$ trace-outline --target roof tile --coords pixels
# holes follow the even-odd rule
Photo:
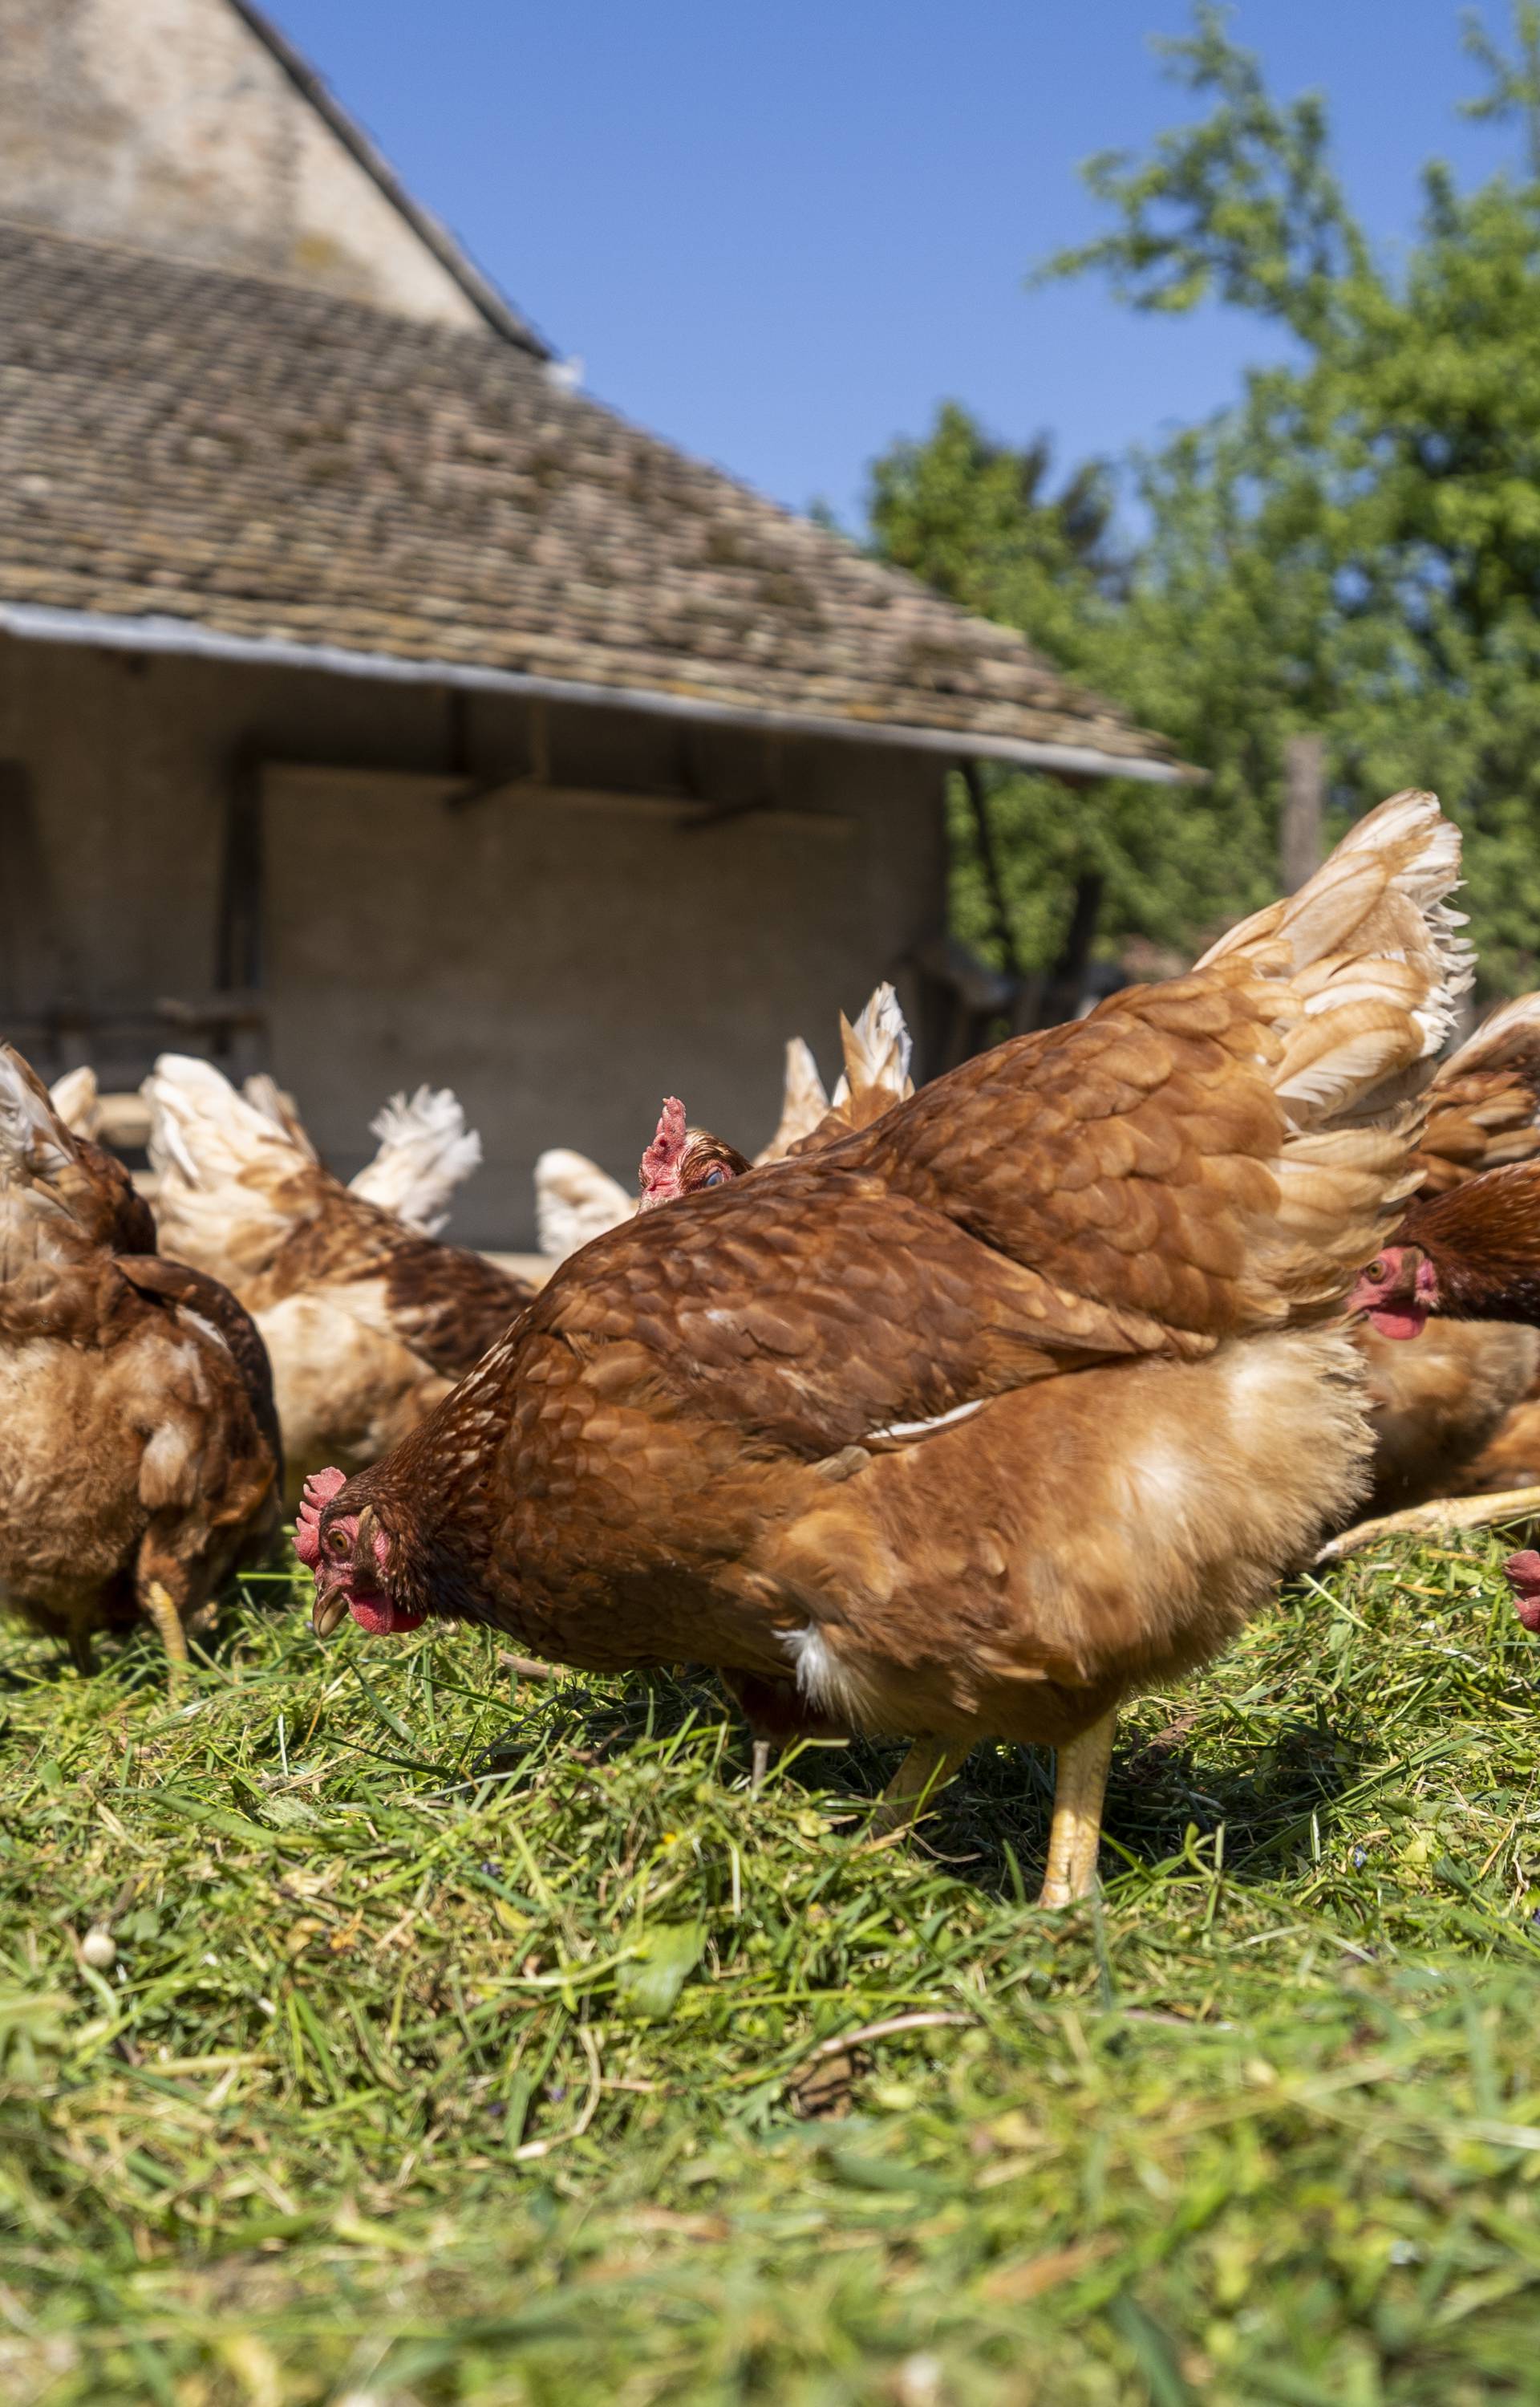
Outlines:
[[[405,320],[319,293],[0,221],[0,599],[89,614],[183,620],[214,635],[327,647],[776,715],[980,740],[993,748],[1072,747],[1120,763],[1171,764],[1170,749],[1097,697],[1069,686],[1011,630],[975,618],[554,381],[530,352],[494,336]]]

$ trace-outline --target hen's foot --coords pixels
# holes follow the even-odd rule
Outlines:
[[[1049,1842],[1047,1867],[1038,1903],[1045,1908],[1058,1908],[1090,1895],[1095,1886],[1105,1793],[1117,1714],[1112,1710],[1057,1752],[1054,1804]]]
[[[770,1741],[761,1738],[756,1738],[752,1747],[750,1794],[756,1798],[761,1790],[768,1773],[770,1753]]]
[[[167,1590],[159,1581],[148,1581],[140,1599],[141,1609],[160,1638],[168,1659],[169,1683],[174,1693],[188,1674],[190,1663],[187,1637],[181,1618]]]
[[[870,1828],[873,1837],[886,1837],[911,1825],[925,1802],[933,1797],[960,1766],[970,1750],[970,1742],[949,1743],[928,1736],[916,1740],[885,1790]]]
[[[1315,1559],[1316,1565],[1331,1564],[1392,1536],[1430,1537],[1540,1517],[1540,1485],[1456,1498],[1440,1499],[1385,1517],[1367,1520],[1347,1530],[1322,1546]]]

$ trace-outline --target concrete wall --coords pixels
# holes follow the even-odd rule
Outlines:
[[[775,1124],[784,1039],[805,1033],[830,1079],[838,1067],[837,1010],[855,1010],[880,976],[897,976],[944,917],[943,769],[938,759],[838,741],[775,740],[618,711],[545,709],[491,696],[459,703],[431,689],[0,638],[0,1014],[51,1075],[76,1059],[94,1059],[106,1085],[136,1082],[158,1045],[208,1049],[155,1031],[156,1002],[211,994],[228,801],[239,762],[264,762],[267,1056],[330,1159],[346,1175],[372,1150],[365,1125],[386,1092],[425,1078],[459,1088],[485,1137],[488,1165],[465,1191],[455,1232],[476,1244],[531,1244],[530,1172],[544,1146],[577,1145],[629,1184],[663,1092],[682,1093],[693,1116],[753,1151]],[[453,810],[447,794],[535,764],[544,777]],[[67,999],[88,1024],[49,1043],[39,1020]],[[702,827],[690,794],[714,806],[774,803]]]
[[[482,322],[466,294],[292,83],[272,53],[226,0],[0,0],[0,212],[66,232],[299,280],[407,315],[468,326]]]

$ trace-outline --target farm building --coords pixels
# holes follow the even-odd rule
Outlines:
[[[577,1145],[629,1176],[662,1092],[753,1147],[774,1123],[783,1039],[801,1031],[827,1055],[837,1011],[891,975],[923,1033],[942,1006],[925,974],[945,919],[943,789],[952,767],[986,757],[1050,767],[1067,778],[1181,776],[1162,744],[1059,678],[1011,632],[971,619],[573,391],[542,341],[408,193],[311,73],[246,0],[0,0],[0,1019],[47,1075],[91,1060],[107,1086],[133,1085],[167,1045],[275,1072],[345,1175],[372,1149],[364,1121],[387,1091],[428,1078],[458,1087],[487,1148],[456,1222],[470,1242],[527,1242],[533,1158],[548,1143]]]

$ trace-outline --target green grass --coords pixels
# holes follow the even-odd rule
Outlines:
[[[1495,1575],[1500,1544],[1377,1557],[1293,1593],[1219,1666],[1129,1714],[1114,1776],[1102,1904],[1047,1918],[1029,1908],[1046,1832],[1046,1766],[1022,1753],[980,1751],[918,1843],[874,1847],[862,1835],[882,1751],[809,1750],[750,1800],[742,1743],[704,1682],[511,1684],[491,1641],[473,1633],[317,1647],[283,1578],[249,1589],[175,1707],[150,1645],[129,1643],[88,1683],[14,1630],[0,1642],[7,1772],[0,1825],[0,2397],[51,2406],[272,2407],[766,2400],[777,2407],[1176,2407],[1180,2401],[1465,2407],[1540,2397],[1540,1670]],[[118,1962],[92,1971],[78,1943],[112,1916]]]

